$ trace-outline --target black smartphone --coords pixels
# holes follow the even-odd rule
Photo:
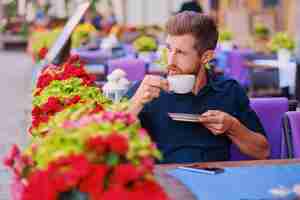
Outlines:
[[[192,172],[196,173],[211,174],[219,174],[224,173],[224,169],[222,168],[211,167],[207,168],[200,167],[196,165],[193,165],[189,166],[179,167],[179,169],[181,169]]]

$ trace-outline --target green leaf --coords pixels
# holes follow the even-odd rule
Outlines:
[[[59,200],[89,200],[88,195],[85,193],[81,193],[83,192],[78,191],[75,189],[71,190],[73,191],[63,193],[59,196]]]
[[[118,154],[112,153],[112,152],[108,154],[107,158],[106,163],[111,166],[115,166],[118,165],[120,159]]]

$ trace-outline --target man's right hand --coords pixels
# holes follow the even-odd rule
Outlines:
[[[140,112],[145,104],[160,96],[160,91],[163,90],[168,91],[169,89],[168,81],[165,79],[159,76],[151,75],[146,75],[144,79],[135,94],[131,99],[130,112],[137,114]]]

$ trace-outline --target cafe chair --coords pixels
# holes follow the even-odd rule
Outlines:
[[[95,50],[79,49],[73,49],[71,53],[73,55],[78,55],[82,61],[83,61],[87,64],[106,64],[107,60],[111,58],[112,56],[110,52],[106,50],[100,49]]]
[[[116,69],[120,69],[124,70],[127,74],[127,79],[130,81],[135,81],[142,80],[144,77],[146,73],[146,62],[141,59],[134,58],[130,57],[124,57],[122,58],[109,60],[107,65],[108,67],[108,74],[109,74]]]
[[[251,95],[251,97],[266,97],[266,96],[270,97],[274,97],[282,95],[282,93],[279,86],[279,72],[278,68],[267,68],[255,69],[255,68],[249,70],[250,82],[249,87]]]
[[[249,54],[251,52],[248,50],[233,50],[228,53],[228,68],[229,66],[228,74],[226,73],[228,76],[236,80],[244,87],[248,87],[249,82],[249,78],[248,69],[245,65],[245,56]]]
[[[283,126],[286,139],[287,147],[286,149],[288,158],[300,158],[300,111],[291,111],[286,113],[285,113],[283,121],[284,126]]]
[[[260,120],[264,128],[271,150],[269,159],[279,159],[283,157],[283,152],[282,144],[284,139],[283,134],[282,120],[286,112],[288,112],[289,107],[289,103],[287,98],[283,97],[272,97],[268,98],[250,98],[250,105],[256,113]],[[231,161],[242,160],[251,160],[251,158],[244,155],[239,151],[235,145],[231,145]]]

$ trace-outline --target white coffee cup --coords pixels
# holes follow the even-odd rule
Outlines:
[[[171,75],[167,77],[167,78],[169,85],[169,89],[175,93],[181,94],[185,94],[191,92],[195,83],[195,75],[184,74],[182,75]]]

